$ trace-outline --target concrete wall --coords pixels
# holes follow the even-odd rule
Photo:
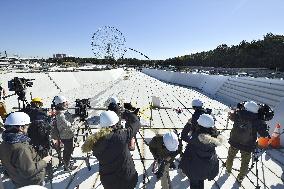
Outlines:
[[[273,133],[276,124],[280,123],[282,127],[281,132],[284,127],[284,81],[282,80],[260,78],[242,77],[235,77],[212,75],[201,74],[183,73],[160,70],[148,69],[143,69],[142,72],[157,79],[164,81],[178,84],[195,88],[223,103],[224,103],[230,106],[235,106],[239,102],[244,101],[248,101],[252,100],[258,103],[263,103],[267,104],[274,109],[275,114],[274,118],[267,123],[270,127],[270,133]],[[281,137],[281,143],[284,147],[284,133]]]

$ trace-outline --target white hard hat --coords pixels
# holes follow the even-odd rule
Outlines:
[[[203,102],[199,99],[194,99],[192,102],[192,107],[202,107],[203,106]]]
[[[245,102],[244,106],[247,111],[254,113],[258,113],[259,107],[259,105],[253,101],[249,101],[251,102]]]
[[[164,144],[169,151],[176,151],[178,148],[179,143],[178,138],[178,137],[174,132],[170,132],[165,134],[164,133],[163,140]]]
[[[63,96],[55,96],[53,100],[54,104],[57,105],[61,103],[67,102],[67,99]]]
[[[18,189],[46,189],[48,188],[38,185],[28,185],[30,186],[25,186]]]
[[[101,113],[100,116],[100,126],[103,127],[109,127],[115,125],[117,122],[118,124],[119,118],[115,112],[113,111],[105,111]]]
[[[26,113],[22,112],[14,112],[12,113],[7,117],[5,121],[5,125],[7,126],[11,125],[11,126],[15,125],[16,126],[20,125],[18,126],[26,125],[31,123],[30,120],[30,118]]]
[[[197,121],[197,123],[201,126],[206,128],[210,128],[214,126],[214,120],[212,116],[208,114],[202,114]]]

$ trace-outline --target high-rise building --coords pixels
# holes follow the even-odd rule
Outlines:
[[[53,58],[60,58],[58,59],[63,58],[67,57],[66,54],[53,54]]]

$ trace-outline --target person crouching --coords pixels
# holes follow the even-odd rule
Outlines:
[[[17,188],[29,185],[41,185],[44,183],[45,173],[45,168],[47,167],[47,163],[51,160],[51,156],[47,156],[42,159],[37,154],[33,148],[29,143],[31,139],[27,136],[27,132],[30,122],[30,117],[26,113],[22,112],[14,112],[9,115],[6,120],[4,125],[6,130],[3,132],[2,137],[3,141],[0,145],[0,158],[3,165],[12,181]]]
[[[85,142],[82,147],[82,152],[88,152],[93,151],[93,155],[96,157],[99,162],[99,171],[100,177],[102,184],[105,189],[132,189],[136,186],[138,179],[138,174],[135,168],[134,162],[129,149],[128,144],[131,138],[135,136],[141,126],[138,117],[133,113],[126,111],[122,113],[122,118],[126,120],[126,123],[130,126],[126,129],[122,129],[115,125],[119,122],[119,118],[115,112],[111,111],[105,111],[100,114],[100,125],[101,129],[96,133],[88,138]]]
[[[188,143],[184,153],[181,160],[180,166],[179,166],[186,175],[190,180],[190,189],[204,189],[204,180],[210,180],[214,179],[217,175],[219,171],[219,161],[218,161],[215,149],[216,146],[220,146],[224,140],[214,127],[214,120],[212,116],[207,114],[202,114],[197,121],[198,124],[196,130],[192,133],[191,137],[183,138],[181,139]]]
[[[182,149],[182,145],[180,141],[179,143],[178,137],[174,132],[170,132],[163,135],[157,135],[153,137],[149,144],[149,148],[155,160],[153,166],[154,168],[157,162],[159,164],[159,168],[157,172],[155,173],[158,179],[162,178],[161,179],[161,185],[162,189],[169,189],[170,187],[170,183],[169,168],[175,168],[174,161],[176,156],[181,153]]]

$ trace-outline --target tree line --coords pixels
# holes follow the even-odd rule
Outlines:
[[[121,64],[129,65],[147,67],[166,67],[173,66],[177,67],[192,66],[215,67],[234,68],[262,68],[277,69],[284,72],[284,35],[275,35],[271,33],[267,33],[262,40],[254,40],[250,42],[243,40],[237,45],[229,46],[223,43],[213,50],[196,53],[177,57],[171,58],[164,60],[140,60],[133,58],[121,59],[117,60],[111,59],[80,58],[69,57],[61,59],[50,59],[47,61],[60,63],[67,62],[75,62],[78,64],[88,63],[99,64],[112,64],[123,65]]]

